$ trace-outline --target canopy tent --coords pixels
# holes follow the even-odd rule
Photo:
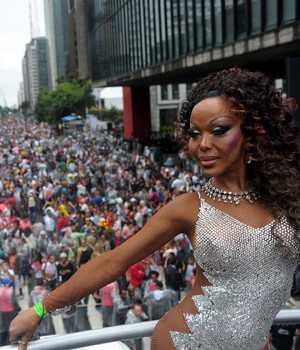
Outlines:
[[[84,124],[83,120],[81,116],[71,115],[69,115],[62,118],[63,129],[63,133],[65,134],[69,134],[74,132],[82,130],[84,126]]]
[[[66,116],[62,118],[62,121],[72,121],[77,119],[76,116],[70,115],[68,116]]]

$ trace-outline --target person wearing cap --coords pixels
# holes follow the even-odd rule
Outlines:
[[[59,262],[57,267],[58,279],[58,283],[59,285],[65,282],[71,278],[75,271],[74,266],[68,259],[67,255],[65,252],[61,252],[59,258]]]

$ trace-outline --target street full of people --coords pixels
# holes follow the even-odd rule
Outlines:
[[[1,316],[1,345],[10,344],[8,330],[10,322],[21,309],[18,301],[25,297],[28,302],[28,306],[32,306],[69,279],[79,269],[90,260],[117,247],[129,239],[165,204],[182,193],[199,190],[204,183],[204,179],[187,152],[180,148],[178,155],[170,155],[171,163],[159,164],[153,159],[148,146],[144,147],[135,140],[125,141],[111,134],[99,137],[88,130],[79,131],[73,135],[64,136],[56,133],[55,129],[44,123],[39,124],[32,118],[25,119],[22,115],[12,115],[2,122],[0,129],[1,140],[0,165],[0,263],[1,279],[0,290],[3,294]],[[142,261],[132,266],[114,282],[86,297],[80,303],[80,310],[88,321],[88,300],[93,297],[97,309],[101,314],[103,327],[148,320],[158,319],[179,301],[182,294],[189,290],[195,276],[195,264],[190,243],[185,235],[181,234]],[[76,331],[76,306],[62,315],[65,332],[70,333]],[[54,333],[53,321],[44,320],[37,331],[40,336]],[[137,350],[142,348],[142,340],[137,340]]]
[[[294,100],[283,95],[271,78],[262,73],[234,67],[209,74],[198,81],[180,106],[177,122],[177,131],[182,143],[181,161],[186,160],[186,169],[181,169],[170,157],[162,164],[155,164],[151,158],[151,151],[136,152],[132,144],[113,139],[105,146],[88,138],[84,146],[71,144],[68,138],[63,139],[63,154],[58,146],[53,148],[55,158],[41,156],[31,180],[40,201],[29,213],[36,216],[43,210],[44,232],[43,245],[48,240],[46,257],[42,255],[42,281],[48,293],[32,307],[19,313],[10,324],[10,340],[18,345],[19,350],[26,350],[31,337],[46,315],[66,314],[80,301],[86,308],[86,300],[95,292],[105,307],[105,325],[116,322],[134,323],[160,316],[151,339],[151,350],[175,349],[180,350],[193,348],[232,350],[266,350],[280,345],[274,339],[285,333],[293,336],[298,332],[283,327],[270,329],[275,317],[291,294],[296,268],[299,261],[300,242],[299,235],[300,157],[298,132],[293,119]],[[20,231],[17,250],[9,254],[9,267],[18,266],[18,248],[25,271],[29,271],[31,255],[26,247],[35,242],[33,227],[29,228],[32,218],[25,215],[16,225]],[[57,278],[57,257],[70,261],[73,256],[76,271],[67,281]],[[3,204],[4,221],[14,202],[11,192]],[[143,341],[136,339],[127,343],[132,349],[142,349]],[[156,314],[162,299],[167,307],[163,315]],[[77,249],[61,243],[65,236],[70,244],[75,239]],[[22,177],[24,170],[16,175],[22,178],[21,185],[29,181]],[[24,205],[15,216],[27,211],[26,205]],[[20,275],[15,288],[21,292]],[[9,191],[19,192],[9,183]],[[188,290],[181,301],[181,291]],[[84,319],[89,315],[83,307]],[[93,150],[100,145],[99,154]],[[39,140],[34,140],[35,145],[39,148]],[[48,160],[53,165],[48,169]],[[47,141],[53,138],[49,133]],[[109,295],[114,295],[113,303]]]

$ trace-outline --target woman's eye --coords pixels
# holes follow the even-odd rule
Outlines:
[[[202,134],[198,131],[196,130],[189,130],[188,129],[187,134],[191,139],[195,139]]]
[[[226,133],[226,132],[230,130],[230,126],[219,126],[215,128],[212,131],[213,134],[216,135],[222,135]]]

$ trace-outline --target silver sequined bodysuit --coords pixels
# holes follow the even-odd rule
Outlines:
[[[218,349],[227,350],[262,350],[266,343],[266,336],[276,315],[282,307],[283,303],[289,298],[292,285],[294,271],[297,263],[298,247],[293,236],[293,230],[284,217],[261,228],[254,228],[245,224],[215,208],[201,198],[201,205],[196,225],[195,258],[198,264],[205,272],[205,276],[212,286],[202,287],[204,295],[196,295],[192,297],[200,314],[184,314],[185,320],[190,330],[191,334],[171,331],[171,335],[175,348],[179,350],[201,349],[206,350]]]

